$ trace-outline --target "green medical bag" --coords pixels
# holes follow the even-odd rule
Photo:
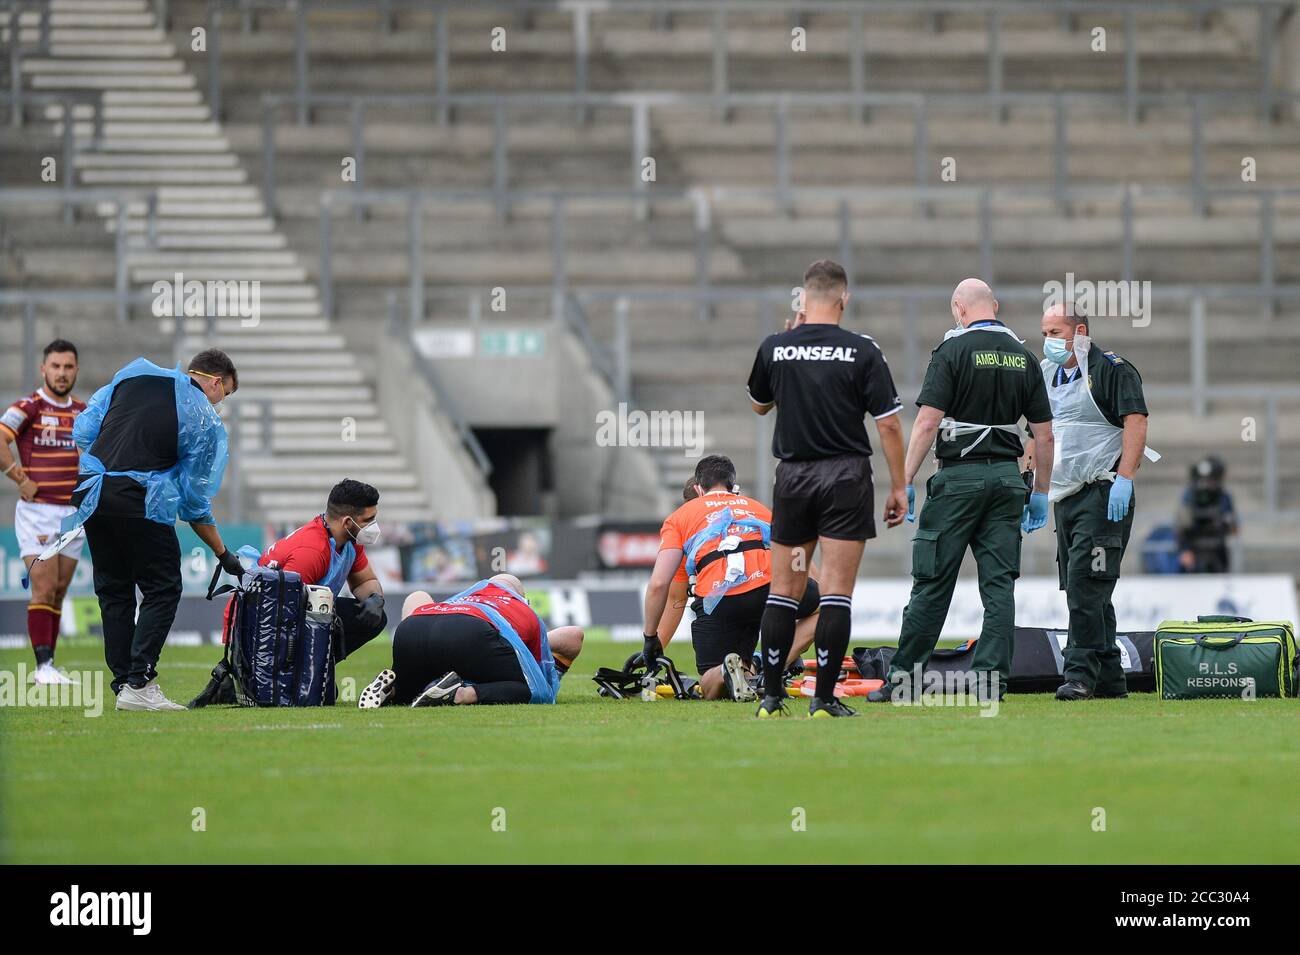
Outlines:
[[[1297,652],[1293,626],[1290,622],[1255,622],[1247,618],[1231,616],[1199,616],[1196,621],[1163,621],[1155,634],[1154,656],[1156,684],[1163,699],[1234,698],[1295,696],[1297,688]]]

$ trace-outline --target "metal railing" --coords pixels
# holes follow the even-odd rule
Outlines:
[[[1207,28],[1211,14],[1226,9],[1257,12],[1257,109],[1266,116],[1273,105],[1276,26],[1295,6],[1290,0],[1250,0],[1230,3],[1217,0],[1127,2],[1123,0],[1052,0],[1037,3],[1020,0],[874,0],[870,4],[848,0],[567,0],[563,3],[486,0],[464,3],[432,0],[298,0],[208,0],[209,103],[218,117],[221,104],[221,64],[217,35],[222,11],[240,10],[247,30],[253,26],[255,10],[292,11],[294,18],[295,101],[298,123],[310,122],[308,99],[311,94],[306,19],[313,10],[373,10],[385,31],[392,31],[394,10],[418,10],[434,13],[435,94],[450,93],[449,11],[460,8],[512,10],[526,18],[537,12],[570,14],[575,95],[588,94],[592,16],[607,13],[645,12],[655,14],[658,26],[670,29],[674,13],[707,14],[711,17],[711,92],[718,100],[717,116],[725,120],[728,111],[721,101],[729,92],[727,24],[728,14],[786,13],[796,25],[809,15],[831,13],[849,16],[849,67],[845,90],[852,95],[865,94],[867,88],[866,17],[873,13],[912,13],[924,15],[931,29],[936,31],[943,15],[984,15],[986,36],[987,92],[993,95],[1003,93],[1005,46],[1001,39],[1004,16],[1046,12],[1060,15],[1062,29],[1073,32],[1081,15],[1121,14],[1124,22],[1124,95],[1131,121],[1139,118],[1140,60],[1137,45],[1137,15],[1153,12],[1183,12],[1201,29]],[[447,109],[441,108],[439,122],[448,121]]]
[[[1256,442],[1261,446],[1261,499],[1268,514],[1300,518],[1300,512],[1280,508],[1280,421],[1282,404],[1300,404],[1300,385],[1220,385],[1208,383],[1209,328],[1207,318],[1210,302],[1234,298],[1237,291],[1251,298],[1251,289],[1161,285],[1162,296],[1182,302],[1188,313],[1186,385],[1146,385],[1146,396],[1181,403],[1196,416],[1206,416],[1215,402],[1253,402],[1264,407]],[[693,287],[583,286],[567,287],[564,320],[592,356],[595,368],[615,390],[617,401],[633,401],[630,362],[629,310],[633,302],[696,307],[700,291]],[[935,284],[893,288],[869,286],[855,288],[853,298],[866,310],[883,302],[903,304],[903,355],[892,361],[901,395],[909,402],[918,394],[924,362],[917,321],[922,310],[946,309],[952,288]],[[756,340],[778,330],[792,303],[789,287],[746,287],[709,290],[709,304],[746,303],[757,307]],[[770,476],[770,420],[754,417],[755,476],[760,485]],[[430,291],[443,298],[464,298],[466,322],[480,320],[483,314],[468,304],[482,292],[477,286],[438,286]],[[1040,286],[1000,286],[996,289],[999,301],[1043,303],[1045,295]],[[594,334],[589,310],[597,306],[613,310],[608,341]],[[513,298],[544,301],[551,289],[545,286],[511,286]],[[1300,298],[1300,286],[1290,294]]]
[[[560,319],[568,288],[566,203],[575,198],[599,198],[636,203],[690,200],[694,209],[696,299],[700,318],[708,319],[713,298],[712,258],[715,241],[713,223],[716,204],[739,200],[768,200],[778,207],[788,200],[832,202],[838,210],[838,259],[853,279],[856,255],[852,229],[852,203],[883,201],[926,206],[952,201],[976,205],[979,274],[988,282],[996,281],[994,226],[998,199],[1054,198],[1054,190],[1024,186],[968,187],[950,185],[906,188],[795,188],[782,197],[772,190],[724,187],[655,191],[652,199],[637,191],[613,190],[324,190],[320,200],[320,283],[323,310],[327,316],[334,316],[333,238],[332,217],[335,207],[401,206],[405,208],[411,322],[424,318],[426,204],[431,201],[512,203],[540,200],[551,202],[551,244],[554,315]],[[1277,301],[1296,297],[1299,287],[1277,281],[1275,208],[1279,197],[1300,196],[1300,188],[1226,187],[1196,191],[1185,187],[1125,186],[1072,187],[1065,193],[1067,201],[1116,201],[1121,234],[1118,275],[1123,281],[1133,281],[1137,251],[1135,202],[1140,198],[1186,200],[1193,210],[1204,199],[1227,197],[1257,201],[1259,277],[1254,285],[1197,286],[1207,294],[1256,299],[1265,313],[1274,315]],[[1177,287],[1162,282],[1162,290]]]
[[[73,220],[75,206],[74,195],[77,189],[76,161],[78,154],[97,152],[102,148],[104,125],[103,97],[101,91],[77,91],[54,94],[30,93],[23,94],[20,89],[0,91],[0,104],[7,104],[10,111],[11,128],[22,128],[24,104],[56,104],[62,106],[61,131],[62,172],[59,176],[60,188],[64,195],[63,216],[65,223]],[[91,124],[92,132],[90,141],[79,144],[76,135],[75,107],[79,103],[90,103],[92,110]],[[17,133],[0,131],[0,145]]]
[[[108,188],[67,188],[54,193],[43,189],[27,188],[23,189],[0,189],[0,208],[20,206],[41,206],[56,200],[64,204],[64,208],[92,203],[110,204],[114,206],[114,303],[118,321],[124,322],[128,319],[131,300],[128,257],[130,232],[129,215],[132,204],[144,204],[146,248],[157,249],[157,191],[152,189]],[[0,303],[13,292],[0,291]],[[33,292],[48,297],[51,293]],[[19,294],[26,294],[29,290],[19,290]]]
[[[648,195],[652,186],[642,176],[642,164],[650,152],[651,111],[721,103],[729,107],[761,107],[771,111],[774,128],[772,140],[774,187],[787,205],[794,177],[789,116],[798,107],[846,106],[855,112],[873,109],[903,109],[912,120],[914,184],[921,188],[936,180],[930,165],[930,124],[937,109],[947,105],[1006,107],[1013,105],[1050,108],[1052,114],[1051,183],[1058,206],[1065,212],[1071,186],[1069,132],[1071,103],[1090,107],[1123,104],[1123,97],[1095,92],[1006,93],[740,93],[721,96],[655,91],[576,95],[559,93],[400,94],[340,93],[296,95],[277,93],[263,95],[261,144],[263,191],[269,214],[276,215],[278,174],[277,117],[284,108],[295,103],[347,107],[349,114],[350,154],[355,161],[356,185],[365,187],[365,126],[368,112],[379,106],[399,106],[409,110],[485,109],[492,113],[492,178],[499,220],[510,214],[504,195],[510,187],[508,130],[511,112],[535,115],[540,108],[618,108],[630,111],[630,183],[633,191]],[[1191,160],[1190,186],[1197,194],[1197,209],[1204,213],[1208,205],[1207,193],[1216,187],[1206,181],[1205,125],[1210,111],[1239,106],[1240,94],[1221,92],[1141,93],[1136,100],[1141,106],[1186,106]],[[1271,104],[1300,105],[1300,93],[1269,93]],[[639,220],[648,214],[645,202],[636,206]]]

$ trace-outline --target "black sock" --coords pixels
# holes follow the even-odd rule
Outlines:
[[[765,694],[769,696],[785,696],[783,675],[787,658],[793,645],[795,630],[795,616],[799,603],[790,597],[768,595],[760,626]]]
[[[841,663],[850,643],[852,596],[826,594],[821,597],[820,608],[815,635],[815,646],[817,651],[816,698],[825,703],[835,700],[834,691],[841,669]]]
[[[40,666],[52,661],[53,657],[53,649],[48,646],[38,646],[33,648],[37,665]]]

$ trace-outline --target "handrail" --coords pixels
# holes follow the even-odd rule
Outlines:
[[[650,111],[656,109],[710,106],[724,110],[756,106],[771,109],[774,128],[772,143],[776,187],[786,199],[792,187],[790,109],[801,106],[846,107],[861,119],[868,108],[907,109],[912,119],[915,185],[920,188],[935,179],[930,164],[930,120],[936,110],[953,104],[999,111],[1016,104],[1051,108],[1053,125],[1051,175],[1053,196],[1063,210],[1069,205],[1065,192],[1071,188],[1069,136],[1070,104],[1131,106],[1135,102],[1139,110],[1164,105],[1189,107],[1186,119],[1192,157],[1189,185],[1196,190],[1197,211],[1205,212],[1208,189],[1216,188],[1206,182],[1204,129],[1208,111],[1225,106],[1239,111],[1241,92],[1215,91],[1185,91],[1121,94],[1090,91],[1015,92],[758,92],[718,94],[659,91],[628,91],[607,93],[325,93],[267,93],[262,96],[261,140],[263,191],[268,212],[273,216],[277,208],[277,113],[287,105],[308,111],[313,106],[348,106],[352,155],[356,161],[356,186],[365,187],[364,136],[367,110],[382,105],[429,108],[439,115],[457,108],[485,107],[493,112],[492,155],[494,190],[499,194],[509,188],[508,112],[533,111],[541,107],[587,110],[599,107],[628,109],[631,113],[629,171],[631,189],[646,195],[652,190],[642,176],[642,162],[649,149]],[[1300,92],[1271,91],[1266,98],[1270,109],[1286,104],[1300,106]],[[498,217],[504,219],[510,208],[498,197]],[[644,218],[644,203],[638,207],[638,218]]]
[[[713,205],[729,200],[770,200],[779,208],[782,201],[817,200],[838,204],[839,256],[852,277],[854,265],[851,204],[874,199],[915,203],[924,209],[944,200],[977,204],[979,271],[986,281],[995,282],[993,224],[997,198],[1056,197],[1052,187],[1016,186],[961,186],[951,184],[919,187],[796,187],[782,195],[778,190],[725,186],[657,191],[649,195],[632,190],[566,189],[483,190],[479,189],[331,189],[321,192],[320,264],[319,279],[324,313],[333,318],[333,241],[329,218],[335,204],[363,209],[378,205],[400,205],[406,210],[411,312],[414,320],[424,318],[424,205],[428,200],[513,203],[537,198],[552,203],[552,286],[559,316],[567,288],[565,209],[570,198],[603,198],[632,204],[689,200],[695,207],[696,302],[701,306],[700,318],[710,317],[707,306],[712,300]],[[1275,264],[1276,205],[1279,197],[1300,196],[1300,187],[1222,186],[1199,191],[1187,187],[1126,185],[1069,187],[1064,194],[1068,201],[1117,201],[1122,236],[1120,277],[1127,282],[1135,278],[1137,201],[1144,198],[1190,199],[1194,210],[1200,201],[1219,196],[1248,198],[1257,202],[1260,274],[1253,293],[1271,315],[1278,300],[1293,297],[1293,286],[1278,282]]]
[[[708,13],[712,15],[712,84],[714,93],[725,93],[728,87],[726,21],[728,13],[785,12],[797,21],[811,13],[843,13],[851,15],[849,83],[855,92],[865,91],[865,18],[873,12],[909,12],[923,14],[933,26],[946,14],[984,14],[987,36],[988,86],[990,93],[1003,90],[1001,27],[1003,15],[1050,12],[1060,16],[1066,31],[1074,31],[1079,14],[1122,13],[1124,17],[1124,88],[1132,121],[1138,119],[1139,57],[1136,42],[1136,15],[1173,10],[1188,13],[1203,29],[1211,13],[1223,9],[1255,11],[1258,18],[1257,91],[1261,113],[1269,109],[1268,95],[1274,86],[1273,70],[1277,21],[1295,7],[1291,0],[1249,0],[1227,3],[1216,0],[1096,0],[1049,0],[876,0],[868,5],[856,0],[590,0],[531,2],[524,0],[479,0],[471,4],[449,0],[390,0],[376,5],[372,0],[300,0],[290,5],[281,0],[209,0],[209,106],[220,116],[221,70],[217,30],[222,11],[239,8],[250,23],[254,9],[294,10],[295,89],[301,97],[309,89],[306,17],[314,10],[370,10],[377,13],[385,31],[391,31],[395,9],[429,11],[436,15],[436,36],[433,46],[437,92],[449,92],[448,11],[464,7],[512,10],[526,17],[537,12],[567,12],[572,20],[575,92],[586,92],[591,51],[590,22],[593,14],[634,11],[655,13],[661,24],[670,24],[674,12]],[[309,121],[309,110],[300,98],[296,117],[301,125]],[[440,122],[448,119],[447,110],[440,111]]]
[[[86,188],[70,187],[55,194],[66,210],[75,205],[107,202],[115,205],[114,238],[115,289],[113,298],[118,322],[125,323],[129,317],[129,307],[134,298],[130,290],[128,266],[128,217],[130,203],[143,200],[146,206],[146,239],[148,249],[157,249],[157,190],[152,188]],[[0,205],[38,205],[48,203],[54,198],[48,190],[34,188],[0,189]]]

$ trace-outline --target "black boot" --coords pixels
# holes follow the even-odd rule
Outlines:
[[[1055,695],[1057,700],[1064,701],[1074,701],[1090,699],[1094,697],[1093,689],[1080,681],[1072,680],[1066,682],[1059,687]]]

